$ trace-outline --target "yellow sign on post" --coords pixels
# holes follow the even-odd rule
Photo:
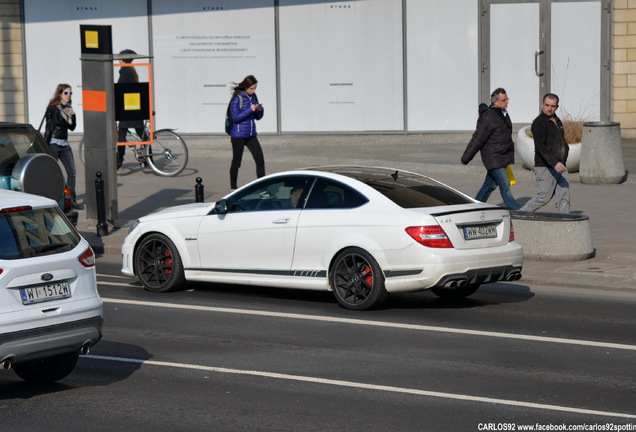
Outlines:
[[[131,110],[141,110],[141,93],[124,93],[124,110],[128,111]]]
[[[85,44],[86,48],[97,49],[99,48],[99,33],[96,31],[89,30],[85,31]]]

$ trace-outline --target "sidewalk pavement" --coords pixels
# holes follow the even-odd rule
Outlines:
[[[259,137],[264,150],[267,173],[308,166],[349,164],[393,167],[428,175],[475,197],[484,177],[485,170],[478,155],[468,166],[462,166],[459,160],[472,134],[458,134],[381,135],[263,135]],[[523,277],[517,284],[530,283],[551,286],[599,288],[609,290],[636,290],[636,139],[623,139],[623,158],[628,177],[624,183],[609,185],[589,185],[581,183],[578,173],[571,174],[571,212],[589,216],[596,257],[582,261],[524,261]],[[119,218],[109,225],[109,235],[100,237],[96,233],[96,220],[86,218],[86,212],[81,210],[77,227],[98,254],[120,254],[120,247],[131,225],[141,216],[167,207],[195,202],[196,177],[202,177],[205,202],[216,201],[229,192],[229,167],[231,159],[231,147],[227,136],[184,135],[190,152],[187,168],[177,177],[158,177],[148,168],[142,169],[135,161],[131,151],[127,150],[123,167],[118,172],[118,198]],[[518,184],[512,187],[514,195],[522,205],[536,194],[536,185],[533,172],[523,169],[519,158],[513,168]],[[250,153],[246,149],[239,175],[239,186],[255,179],[255,166]],[[78,201],[82,202],[86,176],[83,165],[77,160]],[[497,189],[489,199],[489,203],[503,205]],[[552,201],[539,211],[555,212]],[[82,137],[74,136],[70,142],[78,142]],[[94,177],[87,183],[94,186]]]

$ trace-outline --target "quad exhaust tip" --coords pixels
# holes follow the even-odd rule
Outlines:
[[[11,369],[12,365],[12,364],[11,360],[7,359],[8,360],[4,360],[1,364],[3,369],[7,370]]]
[[[514,273],[510,273],[507,278],[508,281],[516,281],[520,280],[522,276],[520,272],[516,272]]]
[[[461,288],[466,286],[468,282],[467,281],[466,279],[454,279],[456,280],[451,280],[447,282],[444,284],[444,288],[453,289]]]
[[[89,354],[90,350],[90,346],[87,344],[85,345],[83,345],[80,349],[80,353],[81,355],[85,355]]]

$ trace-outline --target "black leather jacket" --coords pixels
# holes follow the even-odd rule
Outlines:
[[[53,137],[54,138],[65,140],[68,140],[68,132],[69,130],[73,131],[76,127],[76,115],[72,114],[72,122],[69,123],[57,105],[51,105],[47,107],[45,114],[46,120],[45,139],[48,145]]]
[[[531,127],[535,146],[535,166],[548,167],[554,167],[559,161],[565,165],[569,152],[569,145],[565,142],[563,126],[561,121],[555,113],[554,116],[556,123],[551,120],[547,115],[541,113],[533,122]]]
[[[509,116],[505,116],[501,110],[492,106],[485,108],[485,103],[480,106],[480,114],[475,131],[461,158],[461,163],[466,165],[473,159],[477,152],[481,152],[482,161],[486,169],[490,170],[494,169],[503,168],[510,164],[514,164],[514,143],[512,139],[512,124]]]

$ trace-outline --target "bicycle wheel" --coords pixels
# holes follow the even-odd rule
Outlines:
[[[188,159],[188,151],[185,142],[179,135],[172,131],[167,129],[155,131],[154,136],[153,144],[148,146],[146,155],[148,164],[157,175],[164,176],[175,176],[181,173],[185,169]]]

